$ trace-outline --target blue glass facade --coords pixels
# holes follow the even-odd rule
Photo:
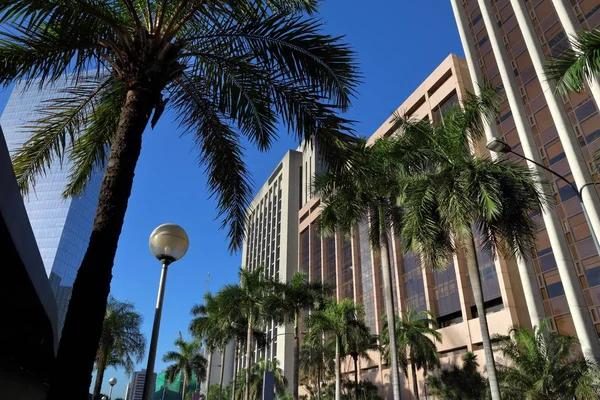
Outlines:
[[[62,193],[66,185],[71,165],[66,157],[62,163],[58,160],[52,163],[44,175],[37,178],[35,187],[24,199],[26,208],[31,224],[58,307],[59,315],[59,333],[62,329],[73,285],[76,275],[89,241],[103,174],[96,171],[83,195],[76,198],[64,199]],[[28,139],[32,132],[25,127],[41,117],[40,110],[46,101],[60,96],[60,89],[70,86],[72,82],[64,77],[51,87],[40,90],[37,82],[33,82],[27,87],[22,83],[15,86],[0,119],[0,123],[11,155]]]

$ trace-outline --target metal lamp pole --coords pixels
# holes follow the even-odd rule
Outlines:
[[[149,244],[152,254],[161,262],[162,267],[159,285],[153,325],[144,384],[143,400],[151,400],[153,391],[153,379],[156,354],[162,311],[164,294],[168,269],[169,265],[184,256],[189,246],[189,239],[185,231],[177,225],[173,224],[163,224],[156,228],[150,236]]]
[[[493,139],[487,143],[486,148],[492,152],[501,153],[511,153],[522,159],[526,160],[549,172],[563,181],[574,191],[580,203],[598,255],[600,256],[600,243],[591,223],[582,195],[582,192],[585,187],[589,185],[595,185],[595,183],[587,183],[578,190],[577,186],[562,175],[540,163],[537,162],[525,156],[514,151],[510,145],[498,139]]]
[[[110,387],[108,399],[111,400],[112,400],[112,393],[113,389],[117,382],[117,380],[115,377],[111,377],[113,378],[110,378],[108,382],[109,382]]]

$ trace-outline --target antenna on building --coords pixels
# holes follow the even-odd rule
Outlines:
[[[208,293],[210,278],[210,272],[207,272],[207,276],[205,286],[204,294],[206,295]]]

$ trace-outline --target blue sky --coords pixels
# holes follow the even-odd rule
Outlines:
[[[223,284],[236,283],[241,254],[229,254],[225,232],[219,229],[220,221],[216,221],[216,202],[208,197],[203,169],[197,165],[197,155],[188,136],[181,137],[171,115],[165,114],[155,129],[145,131],[143,148],[113,270],[112,293],[117,299],[132,301],[144,318],[143,330],[149,340],[160,271],[160,263],[149,254],[148,237],[152,230],[161,223],[174,222],[185,228],[190,238],[190,249],[186,256],[169,268],[158,350],[156,371],[163,370],[162,354],[170,349],[180,330],[186,337],[190,309],[193,304],[201,302],[208,272],[210,276],[209,291],[217,291]],[[327,0],[320,9],[325,31],[334,35],[344,35],[357,53],[364,79],[348,118],[357,120],[357,133],[369,137],[438,64],[450,53],[463,54],[449,1],[435,0],[404,1],[394,0],[376,0],[368,2],[353,0]],[[280,139],[266,154],[247,146],[246,160],[252,172],[255,188],[259,188],[288,149],[297,147],[295,140],[282,131]],[[118,379],[112,398],[124,397],[128,379],[123,371],[110,370],[106,373],[103,393],[108,393],[108,378],[114,376]],[[4,108],[10,89],[0,93],[0,110]],[[137,368],[145,367],[146,359]]]

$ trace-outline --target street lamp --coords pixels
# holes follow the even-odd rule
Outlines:
[[[108,397],[106,396],[102,396],[101,400],[108,400]]]
[[[583,202],[582,192],[585,187],[589,185],[593,185],[596,183],[587,183],[578,189],[576,185],[568,180],[562,175],[540,163],[528,158],[525,156],[514,151],[510,145],[496,138],[487,141],[486,148],[492,152],[497,153],[511,153],[522,159],[526,160],[536,165],[549,172],[563,181],[567,183],[570,188],[574,191],[580,203],[594,243],[598,255],[600,255],[600,244],[597,236],[590,221],[584,201]]]
[[[145,378],[144,381],[144,400],[150,400],[152,395],[152,380],[156,355],[156,350],[160,326],[161,314],[168,267],[173,262],[177,261],[185,255],[189,246],[189,239],[184,229],[177,225],[173,224],[162,224],[155,229],[151,234],[149,240],[149,245],[151,253],[161,262],[162,268],[159,286],[151,339]]]
[[[111,400],[112,400],[112,393],[113,389],[117,382],[117,380],[115,377],[111,377],[113,378],[110,378],[108,382],[109,382],[110,387],[108,399]]]

